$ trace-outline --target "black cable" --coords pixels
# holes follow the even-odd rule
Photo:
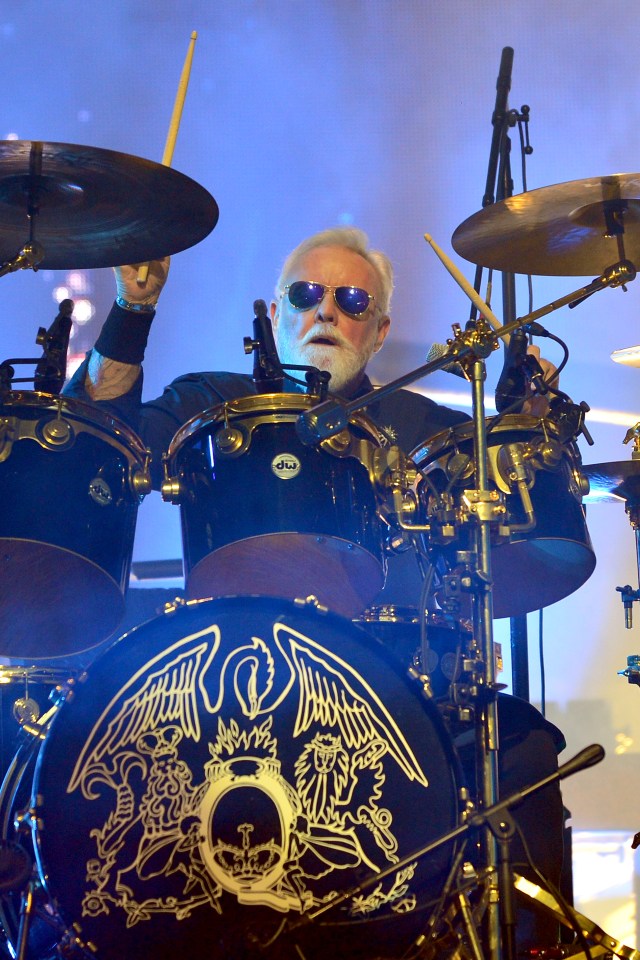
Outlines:
[[[464,841],[456,855],[440,895],[433,903],[433,907],[429,919],[425,925],[425,930],[432,929],[432,937],[429,942],[433,944],[434,935],[438,928],[438,924],[442,917],[445,903],[450,897],[452,888],[465,854],[467,841]],[[416,960],[423,955],[423,946],[413,943],[402,955],[400,960]]]
[[[549,891],[557,901],[565,918],[576,935],[577,939],[584,950],[588,960],[593,960],[589,944],[572,907],[557,887],[545,877],[534,862],[525,836],[519,825],[514,821],[515,827],[523,847],[526,859],[530,868],[538,879],[542,888]]]

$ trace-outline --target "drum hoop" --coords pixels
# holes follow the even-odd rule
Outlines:
[[[474,427],[472,420],[461,424],[456,424],[436,434],[419,445],[411,451],[410,458],[420,470],[424,461],[428,462],[448,447],[472,439]],[[525,430],[530,433],[537,432],[546,433],[552,437],[557,438],[559,431],[556,423],[546,418],[529,415],[517,414],[508,414],[499,418],[499,422],[494,431],[494,435],[515,430]],[[485,420],[488,430],[496,417],[490,417]]]
[[[14,682],[48,684],[57,685],[66,682],[69,678],[69,670],[47,665],[48,659],[46,663],[39,665],[30,661],[24,664],[12,663],[0,665],[0,682],[6,689]]]
[[[276,422],[295,422],[299,414],[314,406],[319,402],[317,397],[307,394],[285,393],[275,394],[255,394],[229,400],[209,408],[193,417],[180,427],[172,439],[167,452],[167,458],[171,462],[183,446],[194,436],[202,430],[217,422],[221,423],[228,419],[232,420],[247,414],[272,411],[278,415]],[[349,423],[368,435],[367,439],[372,440],[375,446],[388,447],[388,439],[369,417],[358,411],[349,416]],[[274,419],[267,416],[263,418],[267,421]]]
[[[36,391],[18,391],[9,393],[0,403],[0,410],[5,406],[23,406],[37,408],[44,408],[55,415],[56,411],[61,414],[71,416],[80,421],[101,428],[113,442],[114,436],[118,441],[117,446],[124,452],[144,463],[147,455],[147,449],[139,435],[123,421],[95,406],[90,403],[75,398]],[[88,433],[100,437],[100,433],[94,429],[84,429]]]
[[[368,626],[382,624],[418,625],[420,621],[419,609],[415,606],[394,604],[375,604],[366,608],[360,616],[352,621],[358,626],[363,625]],[[426,628],[439,628],[453,631],[458,629],[472,635],[472,626],[471,621],[465,618],[450,619],[443,612],[428,610],[426,616]]]

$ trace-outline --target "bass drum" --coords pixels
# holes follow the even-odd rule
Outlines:
[[[33,785],[34,847],[49,928],[53,914],[75,943],[70,956],[96,956],[102,960],[174,960],[178,952],[195,960],[347,956],[369,960],[400,957],[424,931],[452,865],[455,844],[447,843],[418,861],[412,854],[457,825],[461,782],[456,755],[436,709],[379,645],[356,626],[318,607],[262,597],[239,597],[191,602],[127,633],[96,661],[55,715],[37,760]],[[330,909],[331,900],[351,891],[340,904]],[[42,960],[30,945],[29,960]]]

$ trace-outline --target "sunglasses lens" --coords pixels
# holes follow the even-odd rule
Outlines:
[[[288,297],[291,304],[295,309],[304,311],[310,309],[318,304],[322,299],[324,295],[324,288],[322,285],[303,281],[296,281],[290,285],[288,292]]]
[[[363,288],[341,286],[335,289],[335,298],[340,309],[349,314],[355,315],[359,315],[365,312],[369,305],[369,295]]]

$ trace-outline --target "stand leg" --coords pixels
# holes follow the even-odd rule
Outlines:
[[[30,882],[22,896],[22,900],[20,916],[20,924],[17,945],[16,960],[26,960],[27,952],[28,938],[34,901],[34,893],[33,882]]]

